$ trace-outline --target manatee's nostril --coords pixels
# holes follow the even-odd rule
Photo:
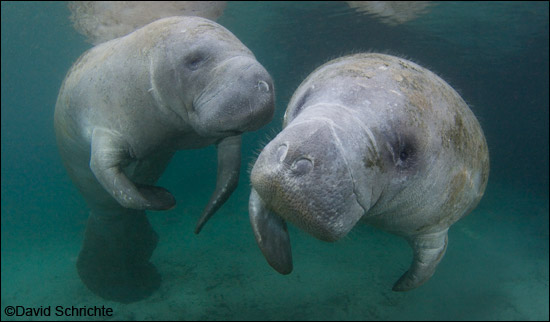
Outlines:
[[[263,92],[269,92],[270,88],[268,83],[260,80],[257,84],[256,86],[258,89],[259,90]]]
[[[285,159],[288,149],[287,145],[286,144],[282,144],[277,150],[277,159],[279,163],[283,162],[284,158]]]
[[[306,158],[301,158],[297,160],[292,164],[291,169],[296,175],[304,175],[308,173],[312,170],[313,166],[313,164],[311,160]]]

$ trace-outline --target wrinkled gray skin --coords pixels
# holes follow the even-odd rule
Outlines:
[[[431,277],[445,252],[449,227],[476,207],[483,194],[488,180],[489,162],[487,145],[478,121],[462,99],[450,86],[432,72],[404,59],[380,54],[358,54],[334,60],[320,67],[309,76],[294,93],[285,115],[283,129],[261,152],[251,172],[252,191],[249,204],[250,218],[258,244],[270,265],[284,275],[292,271],[290,244],[285,221],[289,221],[321,240],[334,241],[343,237],[360,221],[404,237],[413,249],[414,255],[410,269],[394,284],[393,291],[405,291],[418,287]]]
[[[206,221],[228,198],[237,186],[240,164],[241,133],[258,129],[270,121],[274,111],[274,96],[272,78],[250,51],[230,32],[214,22],[199,17],[172,17],[156,21],[126,36],[98,45],[81,56],[68,73],[59,94],[55,112],[55,127],[59,149],[67,171],[91,209],[83,246],[77,265],[81,278],[88,287],[105,298],[123,302],[138,300],[150,294],[161,283],[158,273],[148,261],[159,239],[148,223],[144,210],[164,210],[175,207],[175,199],[167,190],[154,185],[176,150],[200,148],[216,143],[218,154],[218,175],[216,188],[196,228],[197,233]]]

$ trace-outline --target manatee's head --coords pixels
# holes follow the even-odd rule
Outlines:
[[[149,25],[157,29],[155,33],[160,37],[150,55],[152,92],[161,108],[173,111],[174,115],[200,135],[207,137],[224,137],[258,129],[270,121],[274,112],[274,91],[273,82],[269,74],[247,47],[242,44],[232,33],[217,23],[198,17],[174,17],[164,19]]]

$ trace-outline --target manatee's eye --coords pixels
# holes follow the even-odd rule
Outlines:
[[[207,57],[203,54],[199,52],[195,52],[188,56],[188,57],[185,62],[187,68],[193,71],[196,70],[205,62]]]
[[[402,169],[407,169],[414,165],[415,161],[415,153],[414,144],[408,139],[403,139],[398,142],[395,150],[396,152],[397,160],[395,160],[396,166]]]
[[[389,128],[392,130],[381,133],[386,139],[385,148],[385,153],[384,154],[388,163],[394,166],[400,172],[408,174],[412,173],[418,170],[418,166],[421,159],[421,150],[417,136],[413,132],[403,128],[399,123]]]
[[[413,168],[417,161],[417,145],[414,136],[401,134],[390,137],[387,147],[389,154],[392,162],[398,169],[405,170]]]

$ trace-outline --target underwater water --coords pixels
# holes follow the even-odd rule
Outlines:
[[[230,30],[247,46],[273,77],[276,91],[276,113],[270,125],[243,136],[243,160],[239,187],[198,236],[193,233],[194,225],[214,188],[216,177],[216,152],[214,147],[178,152],[157,184],[170,190],[179,202],[175,209],[147,214],[160,239],[151,260],[162,276],[161,288],[146,299],[128,305],[104,300],[90,292],[78,278],[75,263],[81,246],[88,211],[83,200],[65,172],[57,149],[53,127],[54,106],[61,83],[72,63],[91,46],[73,29],[65,2],[1,2],[1,292],[2,320],[86,320],[90,317],[55,316],[55,307],[112,307],[112,317],[91,317],[96,320],[335,320],[549,320],[549,2],[449,2],[436,4],[417,18],[400,24],[388,23],[376,16],[352,9],[342,2],[230,2],[218,22]],[[249,166],[264,145],[280,130],[286,104],[302,80],[318,66],[341,55],[371,51],[400,55],[434,71],[460,92],[478,119],[486,135],[491,159],[491,171],[485,196],[475,210],[450,228],[447,252],[432,279],[417,289],[402,293],[390,291],[393,284],[409,266],[413,254],[404,239],[367,226],[357,225],[346,238],[334,243],[322,242],[289,225],[295,270],[289,275],[280,275],[267,264],[257,246],[248,220]],[[37,309],[51,307],[51,316],[18,317],[5,314],[10,306]]]

